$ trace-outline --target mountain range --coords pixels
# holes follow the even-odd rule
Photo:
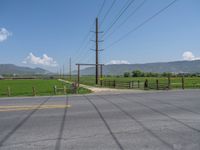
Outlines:
[[[23,75],[27,75],[31,74],[29,75],[44,74],[49,74],[52,73],[44,69],[40,68],[34,68],[24,67],[18,66],[11,64],[0,64],[0,75],[9,74]]]
[[[103,74],[106,75],[123,75],[125,71],[126,72],[130,72],[134,70],[140,70],[146,72],[153,72],[160,73],[164,72],[181,73],[200,73],[200,60],[195,60],[193,61],[183,61],[165,62],[152,63],[140,64],[113,64],[105,65],[103,68]],[[90,67],[81,70],[81,75],[94,75],[95,73],[95,69],[94,67]]]
[[[196,60],[192,61],[184,61],[164,62],[151,63],[139,64],[112,64],[104,65],[103,68],[103,74],[106,75],[122,75],[126,72],[130,72],[134,70],[140,70],[144,72],[155,72],[160,73],[164,72],[181,73],[200,73],[200,60]],[[0,75],[9,74],[24,75],[51,74],[53,74],[52,73],[44,69],[37,67],[39,68],[33,68],[17,66],[12,64],[0,64]],[[95,73],[95,68],[93,67],[89,67],[84,69],[83,69],[79,72],[81,72],[81,75],[94,75]],[[76,74],[78,72],[74,70],[72,74]]]

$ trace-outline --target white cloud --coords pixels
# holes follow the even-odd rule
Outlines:
[[[22,63],[27,64],[31,64],[40,65],[54,67],[58,66],[57,62],[51,57],[47,56],[47,54],[43,54],[43,55],[42,57],[38,57],[33,54],[34,53],[29,53],[29,54]]]
[[[112,60],[107,64],[130,64],[128,61],[124,60]]]
[[[188,60],[189,61],[196,60],[200,60],[200,57],[195,57],[193,53],[189,51],[187,51],[182,54],[183,60]]]
[[[6,40],[7,40],[8,37],[12,35],[11,33],[4,28],[0,28],[0,42],[2,42]]]

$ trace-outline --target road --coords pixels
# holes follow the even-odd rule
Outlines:
[[[174,150],[200,150],[200,90],[187,90],[185,91],[170,91],[143,93],[137,93],[89,95],[57,97],[14,98],[0,98],[0,150]]]

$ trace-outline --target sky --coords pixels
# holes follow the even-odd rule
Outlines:
[[[100,49],[104,49],[99,54],[100,63],[109,64],[129,64],[155,62],[164,62],[184,60],[193,60],[200,59],[200,0],[178,0],[171,6],[161,13],[135,30],[133,30],[146,20],[173,1],[174,0],[94,0],[4,0],[0,0],[0,64],[13,64],[21,66],[36,67],[40,67],[55,72],[64,67],[67,73],[70,56],[72,60],[72,68],[75,69],[75,63],[95,63],[95,52],[90,49],[95,49],[95,43],[91,40],[95,40],[95,19],[98,15],[99,23],[99,31]]]

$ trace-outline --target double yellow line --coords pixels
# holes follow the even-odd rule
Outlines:
[[[38,105],[27,105],[15,106],[17,105],[13,106],[9,105],[11,106],[6,105],[8,106],[0,106],[0,112],[4,112],[15,111],[21,111],[32,110],[36,109],[40,110],[45,109],[58,109],[65,108],[63,109],[67,108],[69,108],[72,106],[70,105],[43,105],[38,107]]]

